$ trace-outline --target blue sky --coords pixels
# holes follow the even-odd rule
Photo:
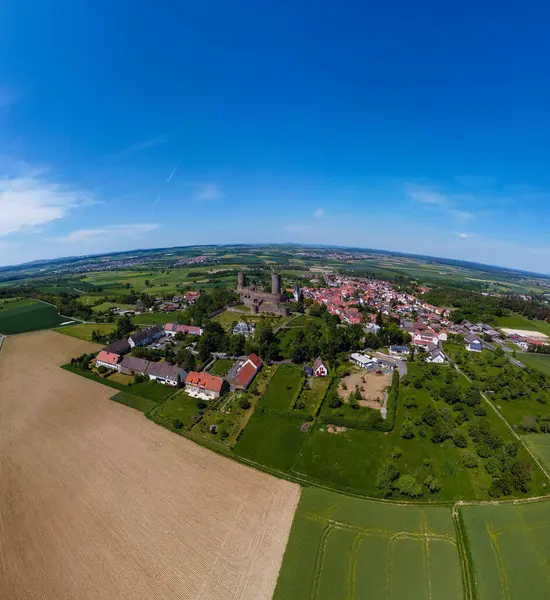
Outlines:
[[[210,0],[170,2],[4,0],[0,7],[0,265],[35,259],[141,247],[236,242],[299,242],[350,245],[430,254],[550,272],[550,78],[550,8],[541,3],[405,2],[384,3],[269,0],[263,2]]]

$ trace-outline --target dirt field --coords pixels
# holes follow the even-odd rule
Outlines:
[[[200,447],[152,423],[136,411],[108,400],[111,389],[57,368],[69,358],[95,348],[93,344],[49,331],[9,337],[0,353],[0,599],[5,600],[208,600],[271,600],[299,495],[299,487],[247,468]]]
[[[376,399],[384,400],[384,391],[391,383],[391,375],[385,374],[379,375],[362,370],[353,373],[342,379],[339,386],[338,393],[346,402],[351,393],[355,391],[357,384],[363,389],[363,400],[358,403],[362,406],[376,408],[380,408],[381,404],[376,401]],[[342,386],[344,382],[347,389]]]

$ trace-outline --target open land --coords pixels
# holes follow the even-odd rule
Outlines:
[[[530,330],[519,329],[505,328],[500,328],[509,335],[521,335],[536,339],[543,341],[548,339],[548,335],[545,334],[538,331]]]
[[[550,375],[550,355],[529,353],[518,353],[518,358],[522,363],[526,365],[531,366],[539,370],[548,375]]]
[[[87,341],[92,341],[92,335],[93,331],[97,331],[102,335],[109,334],[117,327],[111,323],[85,323],[87,324],[70,325],[57,329],[58,332],[75,338]]]
[[[22,302],[11,308],[12,304],[6,304],[0,312],[0,334],[8,335],[13,334],[23,333],[35,330],[39,330],[57,327],[63,323],[72,320],[69,318],[61,317],[54,306],[36,301]]]
[[[299,486],[278,480],[224,458],[156,426],[137,412],[110,400],[111,389],[57,367],[76,355],[95,350],[98,346],[50,331],[8,338],[0,354],[0,523],[0,597],[11,600],[56,599],[112,600],[187,599],[269,600],[272,596],[298,498]]]
[[[550,505],[548,501],[517,504],[464,506],[460,509],[462,521],[467,537],[473,565],[476,596],[480,600],[515,600],[547,598],[550,579]]]
[[[506,330],[506,329],[517,330],[521,333],[527,331],[531,332],[535,331],[550,336],[550,323],[541,320],[533,319],[529,319],[522,315],[513,313],[509,315],[495,318],[499,328]]]
[[[450,508],[408,506],[377,503],[353,498],[314,488],[306,488],[303,492],[293,525],[275,595],[273,600],[335,600],[368,598],[374,600],[461,600],[463,596],[461,568]]]
[[[350,395],[355,391],[358,385],[364,399],[358,402],[362,406],[369,406],[375,408],[380,408],[380,404],[383,400],[385,391],[391,383],[391,375],[387,374],[379,374],[373,373],[363,370],[356,370],[352,373],[341,380],[338,390],[339,395],[347,401]]]

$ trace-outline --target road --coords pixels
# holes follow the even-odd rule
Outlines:
[[[399,371],[401,377],[407,376],[407,362],[404,360],[398,359],[380,352],[374,352],[378,357],[391,362],[396,365]]]

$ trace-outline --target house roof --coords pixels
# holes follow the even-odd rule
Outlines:
[[[104,351],[112,353],[120,354],[124,354],[128,353],[131,349],[127,339],[122,339],[117,341],[110,344],[103,348]]]
[[[186,385],[190,385],[211,391],[221,392],[224,383],[224,379],[205,372],[201,373],[192,371],[188,373],[185,381]]]
[[[253,363],[256,369],[260,368],[262,366],[263,362],[255,353],[253,353],[249,356],[248,360]]]
[[[120,359],[120,356],[121,355],[103,350],[97,354],[96,360],[104,363],[112,365],[116,365]]]
[[[202,330],[199,326],[184,325],[172,323],[167,323],[164,328],[166,332],[173,332],[185,334],[202,335]]]
[[[122,368],[141,373],[145,373],[149,364],[147,360],[131,356],[127,356],[123,358],[121,364]]]
[[[325,364],[319,356],[315,361],[313,367],[315,372],[316,371],[321,367],[324,367],[328,372],[328,369]]]
[[[185,381],[187,374],[184,370],[178,367],[166,362],[149,362],[146,373],[153,376],[173,380],[171,381],[176,381],[179,375],[182,381]]]
[[[129,337],[134,343],[138,343],[142,341],[146,340],[155,335],[163,331],[163,327],[160,325],[155,325],[153,326],[138,332]]]

